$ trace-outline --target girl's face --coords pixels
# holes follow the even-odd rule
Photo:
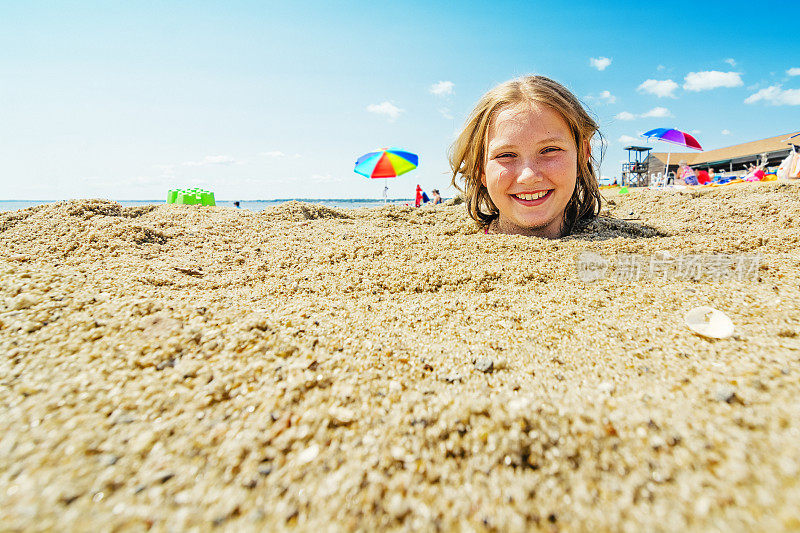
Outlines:
[[[487,144],[487,159],[482,177],[482,182],[494,204],[499,209],[498,231],[502,233],[532,235],[547,238],[557,238],[562,236],[564,228],[564,211],[576,187],[578,154],[577,147],[567,124],[560,114],[546,106],[533,103],[525,106],[508,107],[498,112],[488,131]]]

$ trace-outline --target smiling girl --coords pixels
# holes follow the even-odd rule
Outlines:
[[[601,199],[591,151],[591,139],[598,131],[598,126],[571,92],[558,83],[544,76],[527,76],[505,82],[486,93],[479,101],[452,147],[450,157],[453,185],[464,193],[469,214],[487,232],[528,235],[554,239],[567,235],[577,227],[593,220],[600,211]]]

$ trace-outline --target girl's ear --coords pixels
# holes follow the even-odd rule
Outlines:
[[[481,182],[484,187],[486,187],[486,177],[485,172],[481,172]]]

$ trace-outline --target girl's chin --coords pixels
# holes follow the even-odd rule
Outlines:
[[[548,213],[532,213],[518,212],[515,216],[507,218],[507,221],[511,224],[528,229],[537,229],[545,227],[552,223],[553,223],[554,217]]]
[[[498,228],[501,233],[526,235],[545,236],[560,236],[560,225],[553,219],[534,219],[518,218],[514,220],[504,219],[499,220]]]

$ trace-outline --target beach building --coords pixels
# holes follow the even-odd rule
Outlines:
[[[746,174],[748,166],[752,164],[758,165],[765,157],[769,166],[777,166],[791,152],[793,143],[800,150],[800,136],[790,140],[792,136],[800,134],[800,130],[760,140],[740,144],[722,148],[700,152],[682,153],[672,152],[669,156],[669,172],[676,172],[680,162],[684,161],[693,168],[700,169],[713,168],[719,174],[729,174],[742,175]],[[668,159],[668,152],[650,152],[646,162],[651,179],[658,174],[663,172]]]

